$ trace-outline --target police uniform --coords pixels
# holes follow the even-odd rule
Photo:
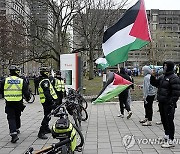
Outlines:
[[[58,97],[58,99],[57,103],[60,104],[62,103],[63,95],[65,91],[65,84],[63,79],[61,78],[54,78],[53,83],[54,88]]]
[[[19,75],[14,74],[4,79],[1,83],[1,90],[6,103],[5,109],[5,113],[7,114],[8,125],[9,124],[10,135],[12,138],[11,142],[14,143],[19,139],[17,135],[19,133],[20,133],[19,129],[21,126],[21,118],[20,120],[21,113],[24,109],[25,107],[23,104],[23,95],[27,101],[28,100],[30,99],[30,94],[28,86],[26,82],[22,79],[17,76]]]
[[[49,124],[49,122],[51,118],[47,116],[49,115],[47,114],[50,114],[53,106],[54,105],[54,101],[57,100],[57,96],[53,87],[48,78],[48,76],[43,76],[40,80],[39,85],[38,92],[39,90],[40,101],[43,107],[44,113],[44,117],[41,123],[41,125],[38,135],[38,137],[42,139],[47,139],[48,137],[44,134],[50,133]]]

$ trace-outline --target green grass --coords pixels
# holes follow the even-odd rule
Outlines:
[[[87,88],[86,89],[84,95],[90,96],[93,95],[98,95],[101,90],[103,86],[102,77],[96,77],[92,80],[89,80],[86,78],[83,79],[83,87]],[[142,100],[143,96],[142,89],[141,89],[137,86],[135,85],[142,85],[143,83],[143,77],[134,77],[135,89],[133,92],[131,89],[131,94],[132,100],[136,101],[137,100]],[[113,98],[115,99],[109,100],[112,101],[118,101],[117,98]]]

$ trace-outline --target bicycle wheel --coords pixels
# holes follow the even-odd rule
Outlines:
[[[81,104],[84,108],[85,109],[87,109],[88,105],[87,101],[82,97],[84,96],[80,96],[80,100]]]
[[[81,114],[81,119],[82,121],[86,121],[88,118],[88,114],[86,110],[83,106],[80,106]]]
[[[30,96],[31,99],[27,102],[29,103],[33,103],[35,100],[35,96],[31,91]]]
[[[77,111],[75,113],[73,110],[73,118],[76,126],[80,129],[81,125],[81,121],[80,123]]]
[[[72,124],[74,128],[76,131],[76,137],[77,143],[76,147],[82,147],[84,144],[84,138],[82,133],[79,129],[75,124]]]

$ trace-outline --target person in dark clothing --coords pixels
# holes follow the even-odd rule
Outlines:
[[[39,95],[38,89],[39,83],[39,76],[35,75],[34,78],[34,83],[35,95]]]
[[[163,75],[159,76],[161,77],[156,78],[154,73],[151,75],[150,80],[151,85],[152,85],[158,88],[157,95],[157,99],[159,103],[159,108],[161,120],[164,128],[165,134],[164,138],[165,142],[161,147],[165,148],[174,147],[173,141],[174,137],[175,130],[174,121],[175,108],[177,107],[177,102],[179,98],[180,94],[180,80],[176,74],[175,76],[174,69],[174,63],[170,61],[166,61],[163,65]]]
[[[125,107],[125,108],[128,112],[127,119],[129,119],[131,117],[132,113],[130,106],[130,105],[127,100],[128,100],[128,96],[129,92],[128,91],[130,87],[126,89],[117,96],[119,96],[120,110],[121,114],[120,114],[117,116],[123,118],[124,116],[124,105]],[[119,75],[125,79],[131,82],[132,82],[130,78],[127,73],[126,74],[125,68],[121,67],[120,70],[120,71]]]
[[[30,97],[30,93],[28,88],[28,84],[23,79],[19,78],[19,74],[20,70],[17,66],[13,65],[11,65],[9,69],[10,71],[10,76],[4,79],[1,83],[1,87],[0,91],[1,91],[3,96],[5,100],[6,105],[5,108],[5,112],[7,115],[8,124],[9,124],[10,135],[12,139],[11,140],[12,143],[16,143],[19,139],[18,135],[20,132],[21,122],[20,115],[21,117],[21,112],[24,110],[25,106],[23,103],[23,96],[25,97],[26,101],[29,101]]]
[[[43,76],[40,78],[39,87],[38,92],[39,90],[40,101],[43,107],[44,113],[44,117],[41,123],[41,126],[39,131],[38,136],[40,139],[46,139],[49,138],[45,135],[48,133],[51,133],[51,131],[49,127],[49,122],[51,118],[47,115],[50,114],[52,110],[56,105],[55,101],[57,100],[57,96],[53,87],[49,79],[49,72],[50,72],[48,68],[44,67],[43,66],[40,70],[40,74]]]

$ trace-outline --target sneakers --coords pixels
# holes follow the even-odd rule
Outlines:
[[[16,132],[14,134],[13,132],[10,136],[12,137],[11,140],[12,143],[16,143],[18,141],[16,140],[20,140],[19,139]]]
[[[143,123],[142,122],[142,126],[152,126],[152,125],[151,121],[147,121]]]
[[[168,148],[175,147],[175,146],[172,140],[168,139],[170,140],[168,140],[163,144],[160,146],[163,148]]]
[[[146,118],[144,119],[139,121],[140,123],[144,123],[147,122],[148,119]]]
[[[161,139],[159,136],[158,140],[161,142],[167,142],[168,139],[169,141],[169,135],[164,135]]]
[[[132,115],[132,111],[129,111],[127,117],[128,120]]]
[[[161,122],[156,122],[156,125],[161,125],[163,123]]]
[[[120,114],[116,116],[119,117],[124,118],[124,115],[123,114]]]

